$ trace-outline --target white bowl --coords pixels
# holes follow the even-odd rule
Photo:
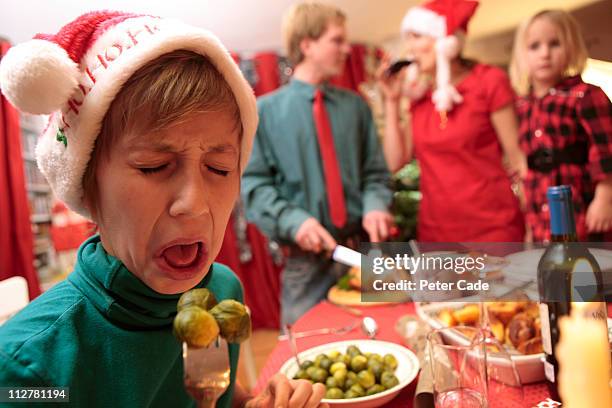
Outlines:
[[[510,354],[515,365],[522,383],[527,384],[543,381],[545,379],[543,362],[544,358],[544,353],[539,353],[526,355],[520,354]],[[434,329],[446,327],[441,321],[436,318],[441,310],[450,308],[455,309],[461,308],[466,303],[460,302],[440,302],[424,305],[416,304],[417,315]],[[458,332],[450,335],[448,341],[452,344],[467,344],[467,339]],[[492,356],[490,358],[493,364],[503,365],[508,361],[506,360]],[[609,335],[612,344],[612,319],[608,319]]]
[[[348,399],[323,399],[323,402],[328,403],[331,407],[354,408],[372,408],[381,406],[392,400],[401,390],[415,379],[419,371],[419,363],[415,354],[405,347],[397,344],[383,341],[371,340],[349,340],[337,342],[329,343],[312,348],[299,353],[298,355],[301,361],[308,360],[314,360],[318,354],[326,354],[334,350],[345,353],[348,346],[355,345],[363,352],[377,353],[383,355],[389,353],[396,357],[398,364],[395,374],[400,383],[394,387],[374,395]],[[293,378],[297,372],[299,368],[293,356],[283,364],[279,371],[289,378]]]

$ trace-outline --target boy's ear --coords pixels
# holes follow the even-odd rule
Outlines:
[[[299,47],[300,45],[300,51],[305,58],[308,54],[309,56],[309,51],[311,48],[312,44],[314,40],[311,38],[303,38],[300,42]]]

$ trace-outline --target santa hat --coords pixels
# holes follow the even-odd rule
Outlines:
[[[422,5],[409,9],[402,22],[401,27],[402,33],[412,32],[436,38],[435,50],[436,54],[436,89],[432,96],[437,111],[442,112],[450,111],[454,104],[461,103],[462,97],[450,82],[450,61],[459,55],[462,45],[457,35],[466,32],[468,23],[478,5],[478,1],[468,0],[432,0]],[[417,68],[415,63],[413,69]]]
[[[89,218],[90,214],[83,202],[82,180],[104,117],[110,105],[124,84],[140,67],[162,55],[177,50],[187,50],[206,56],[225,79],[233,93],[239,109],[243,132],[241,144],[241,169],[246,168],[258,121],[254,94],[225,47],[211,32],[173,20],[156,17],[109,11],[99,11],[84,14],[65,26],[55,35],[37,35],[34,39],[11,48],[0,62],[0,86],[3,94],[20,110],[35,114],[51,114],[49,122],[36,147],[36,156],[39,168],[49,182],[56,196],[77,212]]]

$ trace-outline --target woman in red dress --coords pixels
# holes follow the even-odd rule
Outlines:
[[[517,123],[513,106],[514,94],[507,76],[501,69],[468,61],[459,57],[461,38],[478,3],[473,1],[459,0],[452,2],[435,0],[409,10],[402,24],[409,50],[415,61],[406,72],[390,76],[383,73],[387,64],[383,64],[379,75],[381,88],[385,97],[385,127],[384,150],[390,169],[395,172],[415,156],[420,164],[422,201],[419,211],[417,237],[422,242],[519,242],[524,240],[524,224],[517,197],[513,192],[509,175],[520,176],[526,171],[526,162],[518,144]],[[410,99],[411,131],[400,127],[399,102],[401,94],[407,94]],[[507,160],[506,170],[503,164],[504,154]],[[410,85],[401,89],[406,81]],[[403,80],[407,73],[408,81]]]

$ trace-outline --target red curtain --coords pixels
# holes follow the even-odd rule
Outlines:
[[[260,53],[254,56],[253,60],[258,79],[258,81],[254,88],[255,95],[258,97],[274,90],[280,86],[280,75],[278,65],[278,54],[271,52],[267,52],[265,53]]]
[[[30,299],[34,298],[40,294],[40,287],[33,264],[33,239],[28,200],[25,186],[24,165],[22,156],[21,137],[18,111],[10,105],[4,96],[0,95],[0,192],[0,255],[0,281],[15,276],[24,276],[28,283]],[[4,55],[11,46],[6,42],[0,42],[0,57]]]

